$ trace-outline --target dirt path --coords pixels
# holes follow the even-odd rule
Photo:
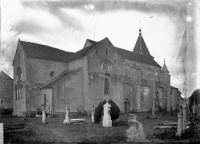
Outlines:
[[[128,137],[127,141],[130,142],[145,142],[149,141],[145,138],[144,130],[143,132],[143,127],[142,123],[139,122],[135,119],[137,118],[136,114],[129,114],[129,118],[128,122],[131,124],[130,128],[126,131],[127,139]]]

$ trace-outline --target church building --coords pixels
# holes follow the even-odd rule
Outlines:
[[[151,55],[143,38],[141,31],[139,29],[139,35],[132,52],[115,46],[114,46],[108,38],[105,38],[98,42],[87,39],[82,49],[74,53],[63,51],[58,49],[43,45],[19,40],[13,62],[14,74],[14,97],[13,101],[14,115],[23,115],[25,112],[31,114],[35,113],[36,109],[45,106],[47,110],[50,109],[55,113],[61,113],[65,112],[66,105],[70,106],[70,111],[75,112],[80,108],[90,112],[93,105],[96,107],[99,103],[105,99],[110,99],[115,102],[120,109],[121,112],[129,112],[133,111],[138,112],[147,111],[153,108],[153,98],[155,101],[155,110],[163,109],[170,110],[169,97],[170,99],[170,76],[165,61],[162,67],[155,61],[153,56]]]

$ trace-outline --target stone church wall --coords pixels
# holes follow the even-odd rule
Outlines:
[[[83,94],[82,89],[83,91],[82,78],[82,70],[75,74],[65,78],[54,85],[52,92],[52,107],[54,112],[57,113],[64,113],[66,110],[66,106],[67,104],[70,108],[70,111],[73,112],[77,112],[77,109],[80,108],[84,108],[84,103]]]
[[[23,114],[26,110],[26,91],[27,75],[27,58],[24,51],[23,50],[20,44],[19,44],[15,55],[15,59],[13,65],[14,75],[14,79],[13,96],[13,102],[12,100],[13,108],[13,115],[17,115],[22,116]],[[22,97],[16,99],[16,89],[20,84],[22,87]],[[17,74],[17,69],[20,68],[21,70],[21,78],[19,78]]]
[[[111,99],[117,104],[121,111],[123,108],[123,96],[122,98],[123,92],[123,84],[122,80],[123,64],[123,60],[116,50],[110,42],[109,40],[106,40],[106,42],[98,44],[96,49],[91,52],[88,56],[88,74],[89,72],[88,79],[88,98],[87,98],[89,101],[88,105],[89,107],[85,109],[91,109],[92,105],[93,105],[97,106],[99,103],[105,99]],[[104,84],[105,78],[108,78],[110,83],[109,90],[109,94],[105,94],[104,91]],[[109,66],[108,70],[103,70],[103,63],[107,63]]]
[[[29,75],[31,75],[29,82],[31,84],[43,84],[48,82],[52,80],[53,78],[57,76],[61,73],[66,69],[66,63],[62,62],[57,62],[48,60],[44,60],[32,58],[30,58],[29,61],[29,67],[28,71]]]

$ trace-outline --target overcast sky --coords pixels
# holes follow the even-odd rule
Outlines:
[[[198,17],[199,9],[199,5],[198,1],[190,0],[146,0],[118,1],[112,0],[108,1],[75,0],[77,1],[67,0],[1,0],[1,62],[0,64],[1,68],[13,78],[13,71],[12,64],[18,39],[47,45],[67,51],[75,52],[83,48],[86,39],[89,39],[99,41],[106,37],[108,37],[114,46],[132,51],[135,45],[139,32],[140,27],[142,30],[142,35],[152,56],[154,56],[156,61],[163,67],[164,57],[171,76],[171,85],[178,88],[182,93],[182,95],[189,97],[195,89],[199,88],[200,74],[197,54],[199,46],[197,42],[199,27],[197,24],[199,21]]]

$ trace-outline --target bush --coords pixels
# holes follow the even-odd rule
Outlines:
[[[95,108],[94,117],[94,121],[97,123],[101,122],[103,114],[103,106],[106,102],[106,100],[103,100],[105,101],[99,103],[99,105]],[[110,112],[111,110],[110,117],[111,115],[111,120],[113,120],[113,121],[117,119],[119,116],[120,111],[118,106],[111,100],[110,100],[107,102],[111,105]]]
[[[87,111],[83,110],[85,109],[79,108],[77,110],[79,117],[84,117],[88,116],[88,115]]]
[[[0,111],[2,115],[7,115],[12,114],[13,110],[13,108],[2,108]]]

